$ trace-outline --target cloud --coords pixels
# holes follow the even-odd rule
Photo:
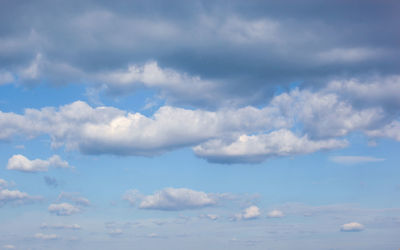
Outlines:
[[[0,190],[1,188],[1,187],[5,187],[8,186],[8,182],[6,180],[2,179],[0,179]]]
[[[209,162],[224,163],[258,163],[263,161],[267,158],[277,156],[286,156],[311,153],[321,150],[326,150],[346,147],[348,142],[341,140],[334,140],[336,139],[314,141],[309,139],[308,136],[299,137],[289,130],[283,129],[266,134],[249,136],[247,135],[242,135],[233,141],[224,141],[220,139],[212,140],[194,147],[194,151],[197,156],[207,159]]]
[[[81,209],[75,206],[68,203],[61,203],[57,204],[50,204],[48,208],[48,211],[59,216],[68,216],[81,212]]]
[[[44,240],[56,240],[60,238],[55,234],[46,234],[38,233],[33,236],[37,239]]]
[[[331,161],[342,164],[355,164],[364,163],[377,162],[381,162],[385,160],[386,159],[380,158],[371,157],[365,156],[333,156],[335,157],[330,157]]]
[[[2,248],[5,249],[15,249],[17,248],[13,245],[9,244],[7,245],[3,245]]]
[[[118,229],[110,229],[107,233],[111,236],[118,236],[123,234],[123,231],[122,230],[117,228]]]
[[[144,209],[167,210],[172,210],[170,211],[178,210],[195,209],[214,205],[218,202],[210,195],[200,191],[197,191],[185,188],[165,188],[165,189],[158,191],[152,195],[144,196],[139,205],[139,208]]]
[[[318,6],[312,1],[305,1],[302,7],[293,12],[291,4],[272,1],[250,2],[233,1],[227,9],[224,1],[205,3],[197,0],[188,2],[172,1],[167,6],[155,0],[144,3],[132,3],[128,6],[121,3],[111,6],[104,2],[94,2],[64,3],[64,12],[58,12],[58,4],[41,1],[21,6],[14,2],[7,2],[0,15],[2,23],[12,24],[2,28],[3,32],[0,43],[1,61],[4,68],[17,79],[18,84],[32,84],[43,81],[53,85],[80,82],[101,87],[99,76],[115,76],[108,80],[140,80],[148,85],[153,82],[142,78],[145,66],[149,59],[157,61],[163,70],[168,69],[181,75],[188,75],[188,83],[202,84],[196,81],[191,81],[191,77],[197,76],[205,82],[211,82],[214,99],[201,92],[195,103],[186,97],[194,92],[188,87],[182,89],[168,84],[161,86],[150,86],[156,88],[164,88],[166,93],[179,101],[196,105],[227,100],[243,99],[255,103],[265,101],[273,91],[273,84],[287,85],[294,81],[304,80],[306,84],[313,85],[337,75],[364,76],[374,72],[382,75],[399,74],[399,49],[396,43],[399,34],[392,31],[397,25],[399,5],[395,0],[383,5],[369,0],[361,8],[351,3],[345,5],[334,2],[329,4],[329,11],[323,6]],[[351,15],[356,10],[360,22],[355,22]],[[68,47],[69,53],[54,49]],[[110,83],[108,88],[118,88]],[[54,12],[58,18],[54,20]],[[167,83],[172,82],[169,77]]]
[[[204,215],[200,215],[199,218],[203,218],[208,219],[213,221],[218,220],[219,216],[214,214],[202,214]]]
[[[258,207],[253,205],[247,208],[240,214],[235,215],[235,219],[241,220],[239,219],[244,219],[246,220],[259,218],[261,214],[259,209]]]
[[[28,194],[24,192],[18,190],[1,189],[0,187],[0,206],[7,204],[22,204],[40,199],[40,197],[35,196],[31,196]]]
[[[42,229],[48,229],[65,230],[80,230],[81,228],[81,226],[77,224],[63,224],[53,225],[49,225],[45,223],[44,223],[39,227]]]
[[[281,218],[285,216],[283,212],[279,210],[273,210],[269,212],[268,212],[267,216],[270,218]]]
[[[358,232],[363,231],[365,227],[361,224],[356,222],[350,222],[352,223],[343,224],[341,227],[341,231],[344,232]]]
[[[61,192],[58,197],[57,200],[60,201],[70,201],[80,206],[89,206],[91,205],[90,201],[86,198],[81,196],[79,193],[75,193]]]
[[[14,155],[8,160],[7,169],[10,170],[15,170],[25,172],[47,172],[49,168],[49,167],[62,168],[72,168],[68,163],[68,162],[62,160],[58,155],[54,155],[47,160],[36,159],[34,160],[30,160],[24,156],[19,154],[15,155]]]

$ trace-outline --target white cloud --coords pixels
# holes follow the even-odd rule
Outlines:
[[[139,205],[139,208],[146,209],[171,210],[180,210],[201,208],[207,206],[215,205],[217,201],[213,197],[206,193],[189,189],[183,188],[166,188],[159,191],[152,195],[146,196],[144,197]]]
[[[363,163],[376,162],[380,162],[386,160],[382,158],[369,157],[367,156],[336,156],[329,158],[334,162],[342,164],[354,164]]]
[[[316,58],[321,62],[326,63],[351,63],[358,62],[366,60],[376,59],[385,55],[383,51],[367,48],[334,48],[336,49],[331,49],[327,51],[324,51],[318,54]]]
[[[56,234],[47,234],[37,233],[36,235],[35,233],[35,237],[36,239],[47,240],[55,240],[59,238]]]
[[[357,222],[350,222],[352,223],[343,224],[341,227],[341,231],[344,232],[358,232],[363,231],[365,227],[361,224]]]
[[[44,223],[39,227],[42,229],[55,229],[59,230],[59,229],[76,230],[80,230],[81,228],[81,226],[77,224],[63,224],[53,225],[49,225],[45,223]]]
[[[216,220],[220,217],[219,216],[214,214],[204,214],[199,216],[200,218],[204,218],[215,221]]]
[[[279,210],[273,210],[269,212],[268,212],[267,216],[271,218],[281,218],[285,216],[283,212]]]
[[[365,131],[368,136],[375,137],[383,137],[390,138],[395,140],[400,141],[400,122],[398,121],[394,121],[388,124],[383,127],[377,129]]]
[[[233,141],[224,141],[220,139],[211,140],[198,146],[194,147],[194,151],[197,156],[204,158],[211,162],[234,163],[240,162],[249,163],[258,163],[269,157],[278,156],[285,156],[311,153],[320,150],[325,150],[346,147],[347,146],[347,141],[331,139],[327,140],[319,140],[315,141],[311,140],[306,136],[298,137],[290,131],[285,129],[282,129],[268,134],[256,135],[242,135]]]
[[[3,245],[3,247],[1,248],[6,249],[15,249],[17,248],[13,245],[7,244],[9,245]]]
[[[36,197],[28,195],[27,193],[17,190],[1,189],[0,187],[0,206],[8,203],[21,204],[31,201],[37,200],[41,197]]]
[[[247,220],[251,219],[255,219],[259,217],[260,217],[261,214],[259,209],[258,207],[253,205],[245,209],[241,214],[237,214],[235,215],[235,219],[239,219],[237,220],[243,219]]]
[[[89,206],[91,205],[90,201],[86,198],[81,196],[80,195],[79,193],[75,193],[61,192],[58,197],[57,200],[58,201],[70,201],[80,206]]]
[[[61,203],[57,204],[53,204],[49,205],[48,210],[51,213],[53,213],[59,216],[68,216],[81,212],[81,209],[71,204],[67,203]]]
[[[16,154],[18,155],[14,155],[8,160],[7,169],[10,170],[16,170],[24,172],[43,172],[48,171],[49,166],[50,167],[61,168],[71,168],[71,167],[68,163],[68,162],[62,160],[58,155],[54,155],[47,160],[36,159],[34,160],[30,160],[24,156],[20,154]]]
[[[108,234],[111,236],[115,236],[122,235],[123,233],[123,231],[121,229],[117,228],[116,229],[112,229],[108,231]]]
[[[128,201],[131,205],[136,205],[142,198],[143,200],[144,195],[141,194],[138,190],[134,189],[133,190],[129,190],[124,194],[123,199]]]

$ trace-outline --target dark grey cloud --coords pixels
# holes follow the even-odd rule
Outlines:
[[[305,85],[319,86],[330,78],[367,77],[373,74],[386,76],[400,74],[400,51],[399,47],[400,33],[397,28],[400,23],[400,3],[396,1],[339,1],[323,2],[311,0],[305,1],[151,1],[119,1],[111,3],[107,1],[13,1],[7,0],[2,2],[0,17],[0,66],[6,76],[10,72],[18,77],[18,82],[25,84],[36,84],[40,82],[59,84],[82,82],[101,83],[96,76],[105,72],[123,70],[134,64],[142,65],[150,60],[158,62],[161,68],[168,68],[214,82],[216,95],[214,103],[211,99],[197,100],[193,103],[183,97],[185,93],[167,92],[170,103],[210,107],[221,105],[218,99],[237,99],[236,105],[264,103],[275,89],[276,84],[286,86],[294,81],[303,81]]]

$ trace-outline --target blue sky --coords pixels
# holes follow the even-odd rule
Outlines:
[[[400,207],[399,157],[400,143],[400,57],[398,24],[400,5],[395,1],[353,1],[324,3],[317,1],[155,1],[82,1],[12,1],[4,0],[0,13],[0,249],[211,249],[344,249],[399,249]]]

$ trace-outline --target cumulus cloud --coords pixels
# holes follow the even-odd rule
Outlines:
[[[19,154],[15,155],[14,155],[8,160],[7,169],[10,170],[15,170],[25,172],[44,172],[48,171],[49,167],[60,168],[72,168],[68,163],[68,162],[62,160],[58,155],[54,155],[47,160],[36,159],[34,160],[30,160],[24,156]]]
[[[59,216],[68,216],[81,212],[81,209],[71,204],[67,203],[61,203],[57,204],[50,204],[48,208],[48,211]]]
[[[363,231],[365,227],[361,224],[357,222],[350,222],[352,223],[343,224],[341,227],[341,231],[344,232],[358,232]]]
[[[28,109],[22,114],[0,112],[0,139],[9,140],[18,135],[30,138],[43,134],[50,135],[53,148],[63,146],[71,150],[78,150],[85,154],[106,154],[152,156],[183,147],[192,147],[196,155],[212,162],[225,163],[258,163],[270,157],[312,153],[318,151],[345,147],[347,143],[343,137],[355,131],[360,131],[371,137],[387,137],[400,140],[400,126],[397,120],[399,103],[390,93],[399,85],[400,81],[382,78],[386,91],[377,91],[376,95],[368,94],[368,89],[374,90],[378,84],[374,82],[346,81],[333,81],[326,87],[315,91],[297,88],[274,97],[269,104],[261,108],[249,106],[238,108],[222,108],[214,111],[163,106],[150,116],[146,116],[140,113],[132,113],[112,107],[101,106],[94,108],[81,100],[58,108],[50,107],[39,109]],[[53,161],[55,165],[68,164],[60,159],[36,160],[25,159],[23,155],[15,155],[11,159],[20,165],[19,169],[44,171],[48,162]],[[139,69],[139,74],[145,74]],[[372,101],[362,101],[369,98]]]
[[[140,199],[139,208],[143,209],[166,210],[172,210],[170,211],[178,210],[195,209],[215,205],[217,202],[217,198],[210,194],[185,188],[166,188],[156,192],[152,195],[144,196]],[[127,200],[130,201],[129,197]]]
[[[315,141],[311,140],[306,136],[299,137],[289,130],[283,129],[268,134],[256,135],[242,135],[233,141],[224,141],[220,139],[211,140],[198,146],[194,147],[194,151],[197,156],[204,158],[211,162],[224,163],[259,163],[269,157],[278,156],[284,156],[310,153],[322,150],[341,148],[347,146],[347,142],[342,140],[328,139],[330,140],[319,140]]]
[[[273,210],[269,212],[268,212],[267,216],[271,218],[281,218],[285,216],[283,212],[279,210]]]
[[[238,214],[235,215],[235,219],[239,219],[237,220],[243,219],[247,220],[251,219],[255,219],[259,217],[260,217],[261,213],[260,214],[260,209],[256,206],[253,205],[245,209],[242,213]]]
[[[385,160],[386,159],[373,157],[363,156],[336,156],[329,158],[334,162],[342,164],[355,164],[364,163],[377,162],[381,162]]]
[[[56,240],[60,238],[55,234],[46,234],[38,233],[33,236],[37,239],[44,240]]]
[[[24,192],[17,190],[1,189],[0,187],[0,206],[10,203],[11,204],[22,204],[40,199],[40,197],[34,196],[32,196]]]

